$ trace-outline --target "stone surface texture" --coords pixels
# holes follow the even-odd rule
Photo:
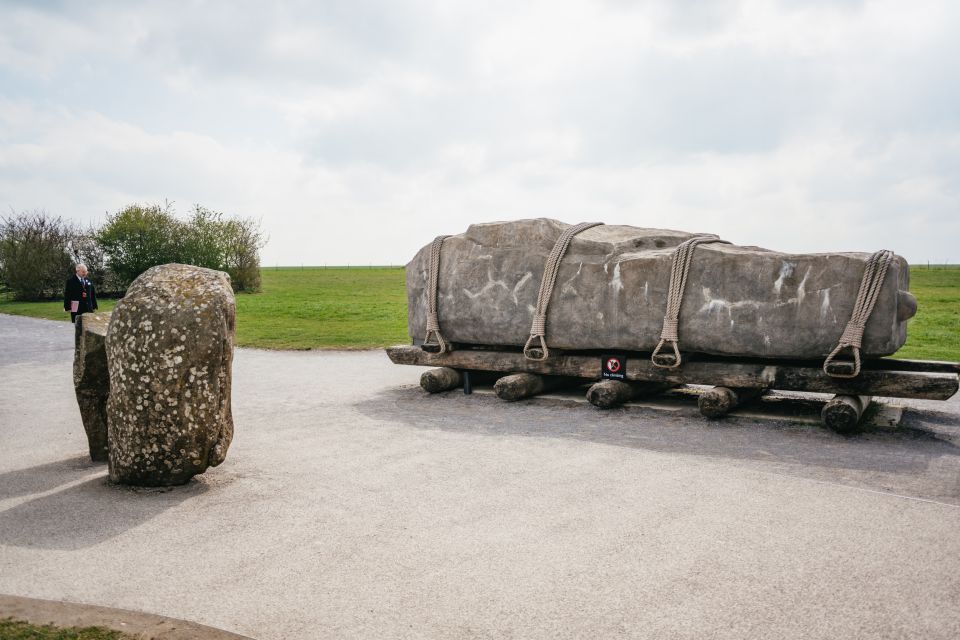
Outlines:
[[[231,378],[235,325],[235,300],[227,273],[192,266],[169,264],[151,268],[136,279],[113,312],[106,341],[111,387],[108,409],[109,445],[109,470],[111,481],[142,486],[165,486],[185,483],[193,476],[223,462],[234,433],[231,409]]]
[[[105,345],[105,339],[111,313],[84,313],[78,317],[75,324],[76,335],[73,368],[74,387],[84,428],[88,441],[90,456],[93,461],[107,462],[107,407],[110,385]]]
[[[777,358],[820,358],[834,348],[853,310],[868,253],[794,254],[728,244],[707,244],[696,248],[682,302],[679,329],[681,351]],[[609,225],[588,229],[573,239],[560,267],[547,316],[547,340],[550,347],[562,349],[614,349],[651,351],[659,340],[666,304],[673,248],[691,237],[708,234]],[[438,312],[442,333],[448,341],[472,344],[523,345],[528,337],[546,260],[558,236],[570,225],[548,218],[471,225],[465,233],[449,237],[443,245],[439,275]],[[915,299],[908,291],[909,278],[907,262],[898,255],[892,262],[863,338],[864,356],[891,355],[906,341],[906,321],[915,311]],[[410,337],[418,344],[425,337],[430,244],[425,245],[407,266]]]

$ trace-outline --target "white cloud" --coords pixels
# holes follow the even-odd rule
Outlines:
[[[738,242],[794,251],[892,248],[916,261],[953,259],[960,230],[960,88],[955,81],[960,8],[950,2],[760,2],[676,3],[664,2],[436,4],[428,3],[234,3],[192,4],[103,2],[57,5],[7,4],[0,8],[0,207],[42,208],[83,221],[132,202],[175,200],[183,211],[194,201],[218,210],[261,217],[272,239],[264,254],[266,264],[403,262],[438,233],[460,233],[472,221],[548,215],[571,221],[594,220],[715,232]]]

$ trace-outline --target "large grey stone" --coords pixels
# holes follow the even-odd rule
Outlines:
[[[77,317],[75,325],[75,350],[73,368],[74,386],[83,425],[87,436],[90,455],[93,461],[104,462],[108,459],[107,440],[107,404],[110,388],[110,384],[105,346],[105,339],[111,313],[84,313]]]
[[[111,481],[144,486],[160,486],[186,483],[192,476],[224,461],[233,433],[231,406],[231,377],[235,324],[235,300],[227,273],[179,264],[168,264],[151,268],[135,280],[113,312],[106,341],[111,387],[108,409],[109,445],[109,472]]]
[[[798,254],[725,244],[707,244],[696,248],[682,303],[679,330],[682,351],[781,358],[819,358],[828,354],[838,341],[854,306],[868,253]],[[560,349],[614,349],[651,351],[658,343],[666,304],[673,248],[690,237],[703,234],[609,225],[590,228],[574,238],[561,265],[547,316],[547,344]],[[465,233],[449,237],[443,245],[439,281],[438,312],[443,335],[450,342],[495,345],[523,345],[528,338],[545,262],[558,236],[568,225],[548,218],[471,225]],[[863,354],[876,356],[894,353],[906,340],[906,320],[914,314],[917,302],[908,291],[908,265],[899,255],[891,265],[864,335]],[[426,333],[427,285],[430,250],[427,244],[407,266],[410,335],[417,344]]]

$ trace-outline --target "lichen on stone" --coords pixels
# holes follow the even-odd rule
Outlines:
[[[221,272],[185,265],[172,264],[155,267],[142,274],[129,288],[126,297],[116,305],[105,345],[113,388],[108,405],[108,426],[110,438],[110,478],[116,482],[146,486],[161,486],[185,483],[194,475],[222,462],[232,439],[233,429],[230,400],[235,319],[235,302],[228,276]]]

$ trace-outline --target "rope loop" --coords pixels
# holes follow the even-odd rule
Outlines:
[[[823,369],[826,374],[835,378],[854,378],[859,375],[861,367],[861,351],[860,347],[849,344],[840,343],[833,349],[824,362]],[[852,356],[852,361],[844,361],[836,360],[836,358],[843,350],[849,348]],[[848,368],[851,372],[846,372]]]
[[[549,351],[546,341],[546,320],[547,312],[561,262],[574,236],[586,230],[604,224],[597,222],[586,222],[571,226],[564,230],[558,238],[547,259],[538,295],[538,299],[533,318],[530,335],[525,344],[523,352],[525,357],[530,360],[542,361],[549,357]],[[535,340],[539,340],[540,347],[531,347]]]
[[[677,340],[662,338],[659,342],[651,355],[651,360],[654,365],[660,368],[672,369],[677,368],[682,364],[682,358],[679,349]],[[674,352],[672,356],[669,354],[661,354],[660,351],[666,342],[669,342]]]
[[[531,335],[527,340],[524,346],[523,353],[528,360],[539,361],[546,360],[549,356],[549,350],[546,343],[544,334],[538,335]],[[539,347],[533,345],[535,340],[539,340]]]
[[[868,320],[873,310],[885,279],[888,268],[894,257],[894,252],[887,250],[880,250],[871,255],[866,264],[851,318],[845,327],[836,346],[825,359],[822,370],[828,375],[835,378],[854,378],[859,375],[861,368],[861,348],[863,335]],[[849,347],[853,361],[841,361],[836,359],[841,352]]]
[[[437,236],[431,245],[428,281],[428,309],[426,325],[426,334],[421,349],[429,353],[442,354],[452,350],[450,344],[445,340],[440,331],[437,303],[437,295],[439,284],[439,272],[441,251],[444,240],[450,236]]]
[[[714,235],[706,235],[691,238],[678,245],[673,252],[669,288],[668,286],[667,304],[659,342],[651,355],[651,361],[656,367],[670,369],[678,368],[682,361],[679,349],[679,315],[684,291],[694,251],[698,245],[712,243],[730,243]],[[672,357],[667,354],[661,354],[660,352],[666,342],[671,344],[674,353]]]

